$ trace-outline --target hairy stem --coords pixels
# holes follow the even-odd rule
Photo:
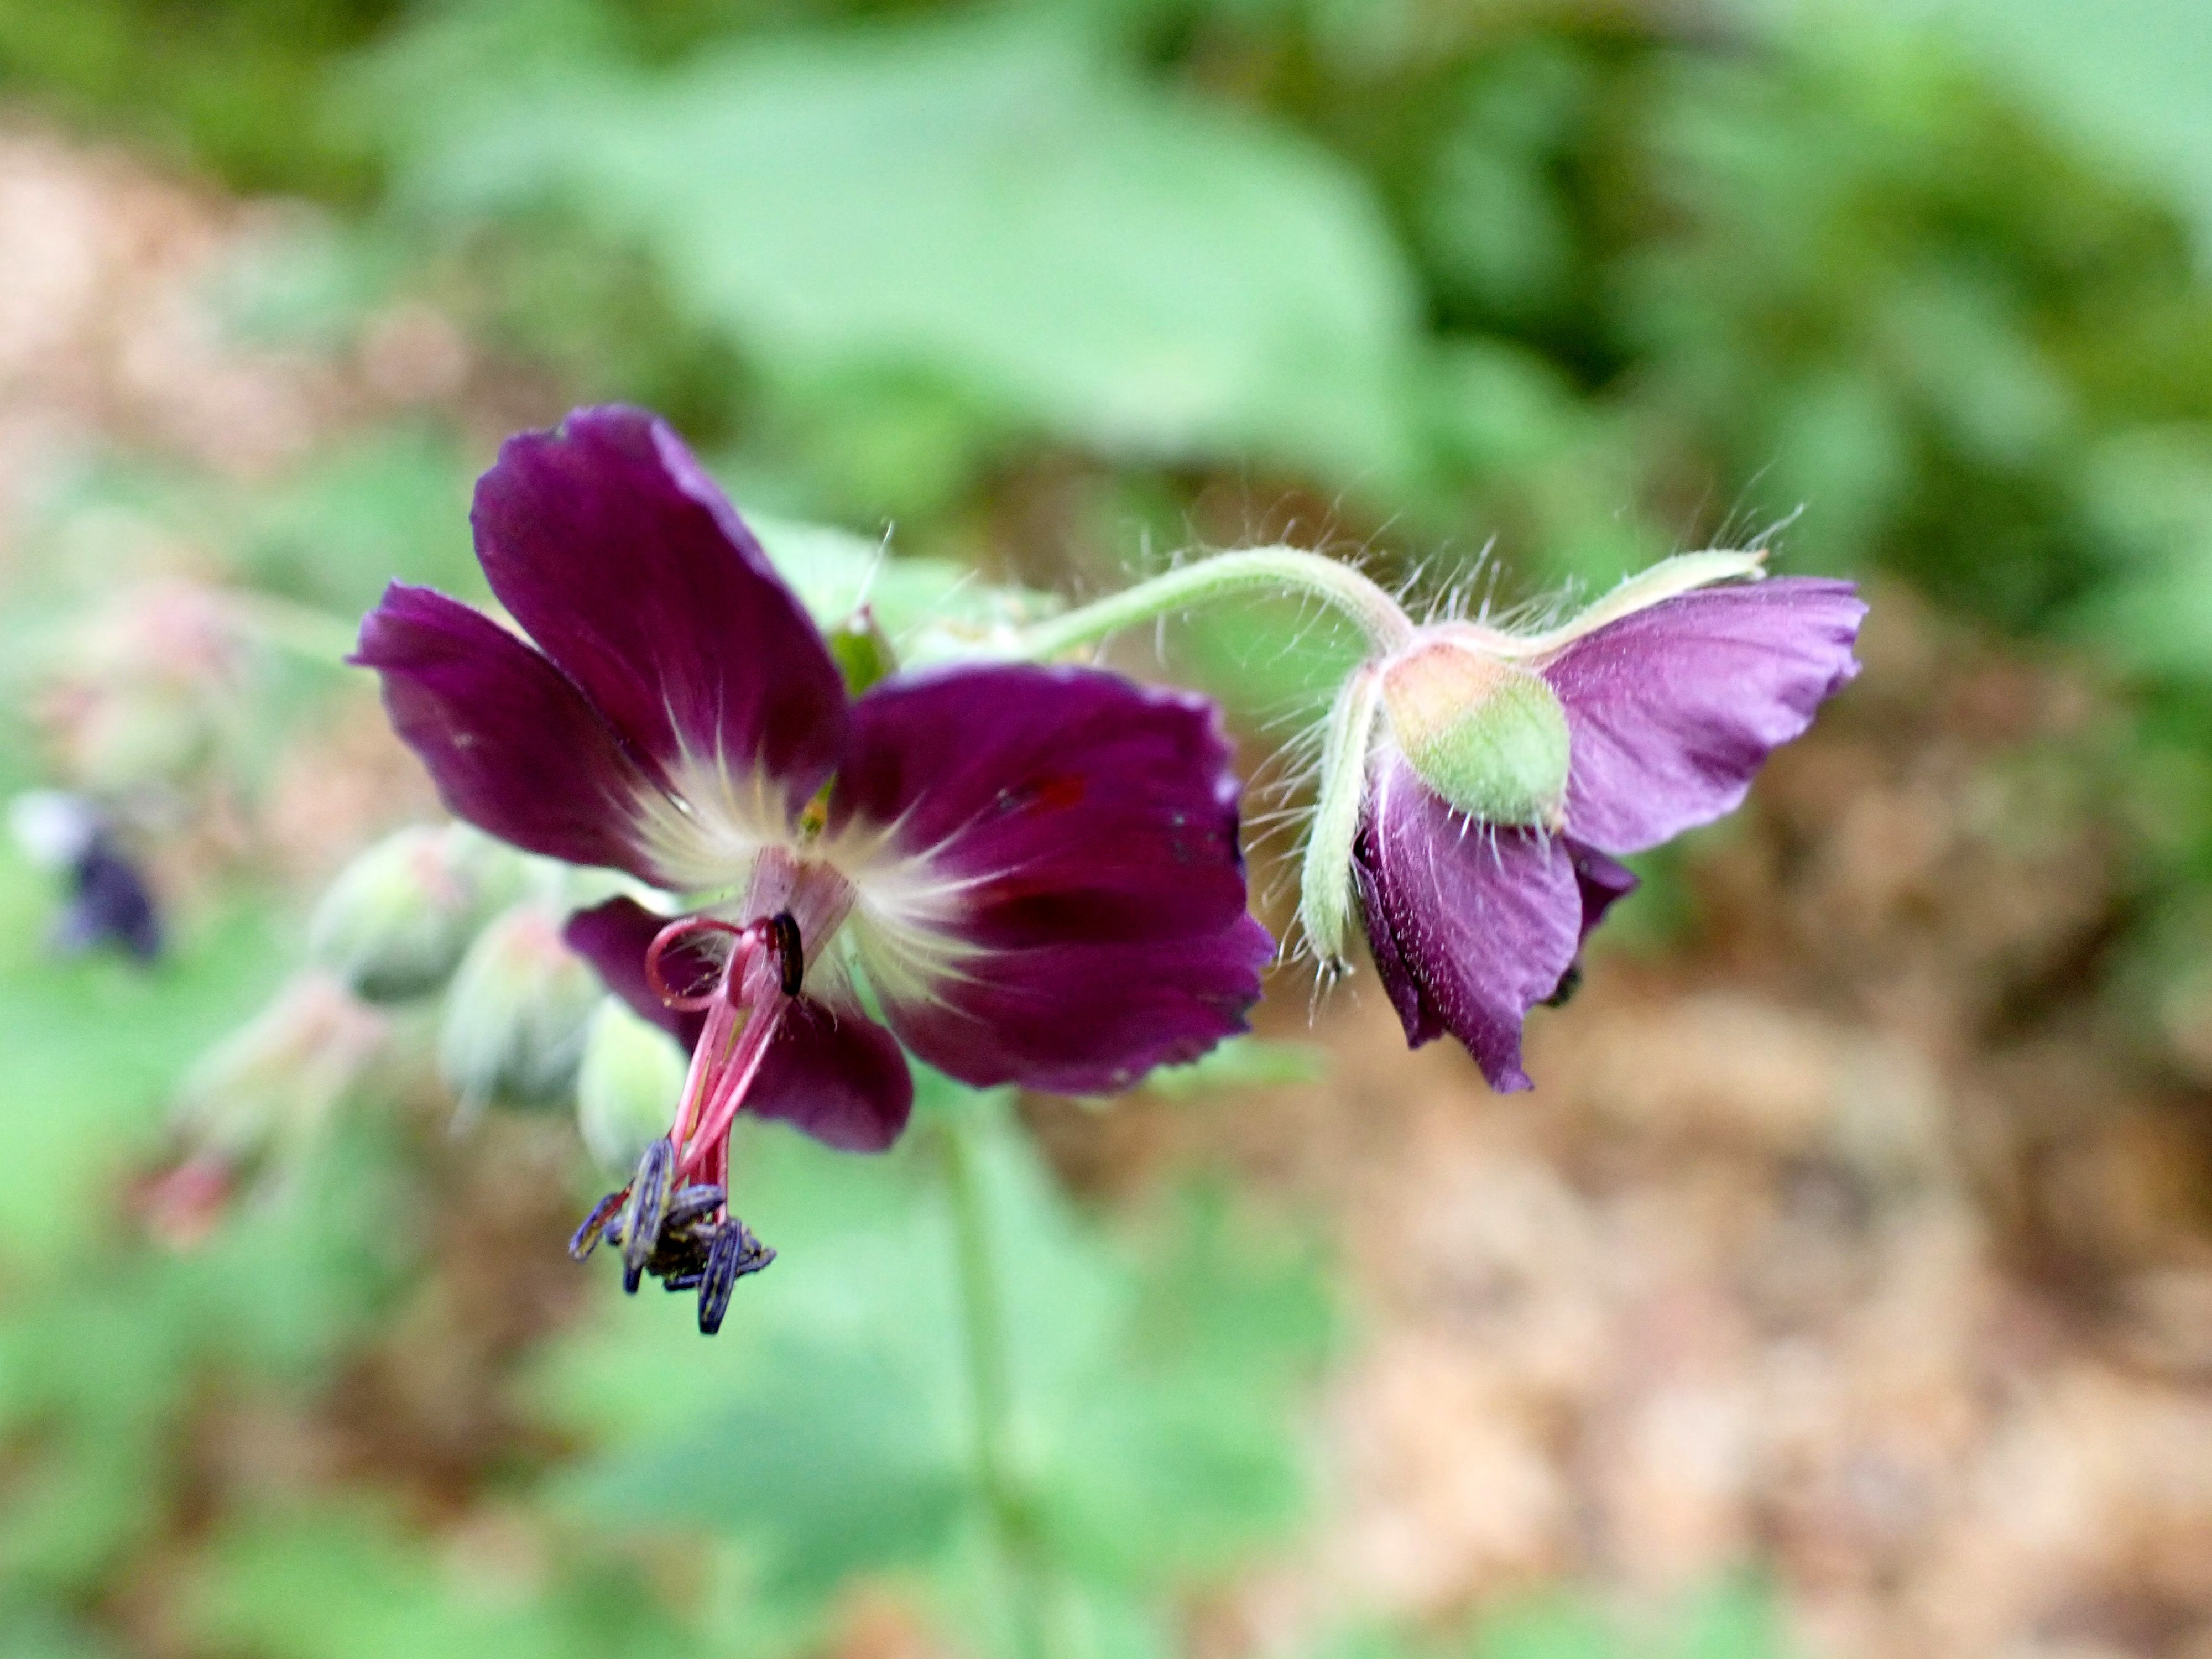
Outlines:
[[[1413,623],[1388,592],[1347,564],[1301,550],[1280,546],[1218,554],[1158,574],[1123,591],[1023,629],[1018,654],[1032,659],[1049,658],[1139,623],[1222,598],[1257,592],[1288,592],[1318,599],[1356,624],[1379,653],[1399,650],[1413,638]]]
[[[954,1227],[961,1310],[975,1422],[975,1471],[1001,1563],[1016,1650],[1022,1659],[1054,1659],[1057,1648],[1048,1607],[1049,1570],[1042,1553],[1035,1516],[1016,1466],[1012,1443],[1014,1389],[1004,1304],[988,1206],[979,1169],[978,1102],[967,1109],[945,1115],[941,1139],[945,1185]]]

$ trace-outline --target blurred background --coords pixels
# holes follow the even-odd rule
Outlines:
[[[968,5],[811,0],[0,0],[0,794],[35,794],[0,855],[0,1654],[13,1659],[788,1656],[793,1659],[1528,1659],[2212,1656],[2212,13],[2196,0],[1077,0]],[[740,1137],[744,1212],[782,1254],[712,1340],[562,1248],[603,1176],[564,1091],[454,1085],[436,997],[379,996],[313,965],[308,916],[349,860],[435,804],[343,654],[355,618],[395,574],[475,596],[466,495],[503,433],[617,397],[667,412],[751,513],[850,532],[779,544],[836,568],[889,540],[895,572],[1080,597],[1194,547],[1288,538],[1437,593],[1475,580],[1505,603],[1718,542],[1868,584],[1867,672],[1728,822],[1645,860],[1573,1003],[1531,1024],[1532,1095],[1498,1100],[1450,1044],[1410,1055],[1367,975],[1309,1012],[1309,977],[1279,969],[1257,1040],[1108,1106],[933,1095],[901,1153],[840,1159],[772,1129]],[[1131,641],[1116,660],[1213,688],[1262,784],[1339,643],[1255,613]],[[933,1115],[966,1115],[1009,1305],[1011,1461],[981,1480]],[[1287,836],[1260,823],[1256,870],[1279,928]],[[1009,1585],[1045,1610],[1040,1631],[1009,1624]]]

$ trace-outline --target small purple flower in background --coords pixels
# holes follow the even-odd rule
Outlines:
[[[733,510],[670,428],[641,410],[602,407],[509,441],[478,486],[472,518],[479,559],[495,594],[533,644],[439,592],[395,584],[364,623],[356,661],[380,672],[388,712],[456,815],[526,850],[578,865],[611,866],[666,892],[710,896],[673,920],[622,897],[571,919],[566,936],[620,995],[691,1044],[694,1059],[668,1137],[649,1148],[631,1185],[595,1209],[575,1243],[620,1242],[631,1288],[646,1271],[700,1290],[702,1328],[719,1326],[730,1282],[769,1255],[726,1209],[728,1130],[739,1109],[785,1120],[834,1147],[879,1151],[904,1127],[914,1090],[900,1045],[962,1082],[1087,1094],[1127,1088],[1154,1066],[1192,1060],[1242,1027],[1273,945],[1246,912],[1234,779],[1218,716],[1206,702],[1085,668],[974,664],[894,676],[851,699],[818,631]],[[863,1012],[855,969],[890,1029]]]
[[[1760,577],[1760,555],[1685,555],[1652,568],[1555,629],[1518,635],[1479,622],[1449,621],[1413,630],[1405,644],[1358,671],[1340,694],[1328,732],[1323,793],[1306,866],[1302,915],[1317,955],[1334,966],[1355,908],[1385,988],[1413,1047],[1449,1032],[1464,1042],[1495,1089],[1530,1087],[1519,1055],[1524,1015],[1567,983],[1583,938],[1637,880],[1614,857],[1649,848],[1734,810],[1771,750],[1803,732],[1820,704],[1858,672],[1852,648],[1865,607],[1845,580]]]
[[[18,842],[34,863],[67,874],[70,896],[52,932],[54,948],[74,956],[111,944],[143,964],[155,962],[162,953],[162,928],[149,884],[138,864],[123,851],[111,822],[94,804],[82,796],[56,790],[37,790],[16,797],[9,805],[9,820]]]

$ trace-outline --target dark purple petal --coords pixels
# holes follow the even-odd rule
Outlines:
[[[785,1121],[834,1149],[865,1152],[883,1151],[896,1140],[908,1120],[914,1096],[913,1079],[897,1042],[888,1030],[848,1003],[840,1006],[806,996],[788,1006],[745,1103],[746,1110]]]
[[[1692,592],[1635,612],[1574,641],[1540,670],[1565,708],[1572,735],[1566,823],[1575,837],[1611,853],[1637,852],[1725,814],[1741,803],[1756,771],[1773,749],[1802,733],[1820,705],[1857,673],[1852,647],[1865,607],[1848,581],[1778,577],[1755,584]]]
[[[989,955],[967,964],[975,977],[944,985],[938,1000],[885,998],[885,1015],[911,1051],[948,1074],[980,1088],[1010,1082],[1042,1091],[1073,1095],[1109,1094],[1134,1086],[1154,1066],[1194,1061],[1227,1036],[1248,1029],[1245,1013],[1259,996],[1259,970],[1273,952],[1273,941],[1259,923],[1242,915],[1223,931],[1180,939],[1099,945],[1078,942]]]
[[[354,664],[379,671],[391,724],[427,766],[447,806],[457,816],[526,850],[574,864],[619,867],[651,880],[653,872],[631,842],[628,829],[632,804],[653,787],[574,685],[538,653],[481,613],[433,591],[394,583],[363,623]]]
[[[880,1151],[894,1142],[909,1116],[913,1096],[912,1077],[892,1034],[842,999],[834,1002],[804,997],[787,1009],[747,1097],[745,1109],[786,1121],[834,1148],[861,1152]],[[670,1032],[688,1051],[696,1043],[705,1017],[669,1009],[648,984],[644,966],[647,948],[670,921],[623,896],[570,916],[562,933],[568,946],[591,963],[610,990],[639,1014]]]
[[[1639,886],[1638,878],[1626,866],[1595,849],[1568,838],[1564,842],[1572,861],[1582,904],[1580,934],[1585,939],[1613,904]]]
[[[655,914],[628,897],[618,897],[571,915],[564,925],[562,938],[569,949],[589,963],[608,989],[641,1017],[668,1031],[688,1051],[695,1045],[704,1022],[703,1013],[678,1012],[669,1007],[651,988],[644,968],[650,944],[672,919]]]
[[[811,798],[836,764],[846,712],[842,681],[812,622],[770,566],[756,539],[673,432],[645,410],[611,406],[576,411],[557,430],[514,436],[477,485],[472,517],[479,559],[499,600],[648,764],[670,772],[687,755],[740,772],[759,768],[781,782],[794,806]]]
[[[961,954],[953,972],[932,976],[925,996],[878,976],[888,1018],[914,1052],[952,1076],[981,1087],[1010,1081],[1054,1091],[1090,1094],[1127,1087],[1153,1066],[1193,1059],[1243,1026],[1273,942],[1246,915],[1235,779],[1218,714],[1209,702],[1085,668],[964,666],[885,682],[855,704],[850,740],[830,804],[830,834],[860,823],[893,825],[894,845],[930,883],[957,884],[957,908],[938,930]]]
[[[966,937],[995,947],[1142,939],[1219,932],[1245,911],[1245,880],[1237,842],[1237,781],[1229,768],[1230,749],[1213,705],[1194,695],[1145,687],[1102,670],[995,665],[956,667],[885,681],[856,703],[846,759],[830,801],[830,833],[854,821],[896,825],[899,851],[928,859],[933,874],[981,882]]]
[[[1528,1009],[1553,994],[1574,958],[1583,928],[1585,895],[1571,850],[1559,839],[1481,824],[1454,812],[1423,785],[1403,762],[1393,760],[1382,769],[1355,848],[1355,872],[1365,926],[1377,970],[1413,1047],[1449,1031],[1466,1045],[1493,1089],[1506,1092],[1530,1087],[1520,1060],[1521,1028]],[[1608,890],[1610,870],[1595,871],[1600,894]]]

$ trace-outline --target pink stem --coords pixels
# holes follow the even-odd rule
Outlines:
[[[779,995],[757,1000],[725,1069],[714,1083],[712,1099],[679,1158],[679,1174],[687,1177],[704,1162],[711,1148],[723,1142],[764,1059],[769,1043],[780,1025],[787,1000]]]

